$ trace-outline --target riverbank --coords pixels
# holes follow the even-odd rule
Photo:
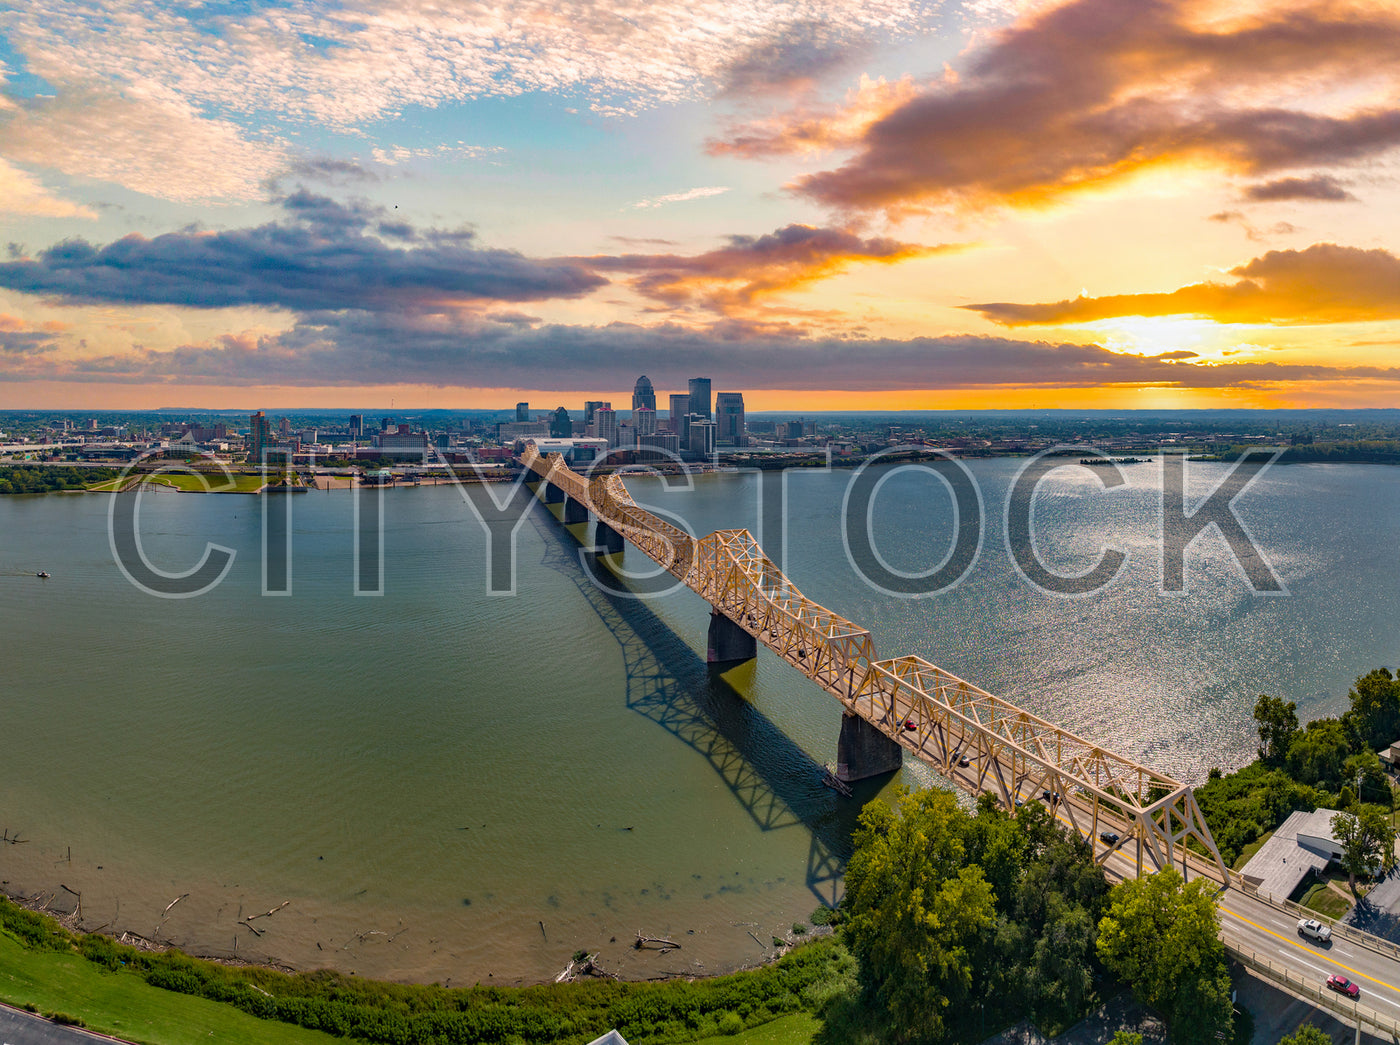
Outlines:
[[[855,963],[834,938],[815,940],[752,972],[706,979],[687,978],[666,983],[624,983],[604,976],[584,981],[514,989],[386,983],[328,971],[290,973],[258,966],[208,962],[170,950],[155,951],[125,945],[99,934],[75,935],[53,919],[0,899],[0,996],[41,1008],[62,1002],[64,1013],[99,1031],[155,1042],[195,1040],[209,1033],[176,1039],[160,1033],[138,1033],[132,1022],[171,1021],[193,1013],[204,1023],[241,1017],[266,1021],[244,1025],[234,1040],[310,1042],[327,1040],[319,1031],[374,1042],[412,1042],[433,1040],[551,1042],[580,1045],[614,1027],[631,1043],[689,1042],[761,1028],[786,1015],[816,1012],[829,998],[852,990]],[[814,1020],[796,1022],[794,1036],[754,1038],[753,1043],[810,1041]]]

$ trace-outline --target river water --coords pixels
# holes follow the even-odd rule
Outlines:
[[[487,538],[466,500],[487,498],[484,488],[422,487],[385,494],[383,595],[355,597],[353,494],[321,491],[292,497],[291,595],[262,595],[263,497],[163,493],[142,496],[139,534],[153,563],[173,572],[194,565],[207,540],[237,553],[224,582],[196,599],[159,599],[129,584],[112,558],[105,494],[0,498],[0,827],[23,844],[0,844],[0,880],[10,892],[53,892],[65,911],[81,892],[85,924],[128,930],[195,950],[428,982],[529,982],[552,977],[580,947],[629,977],[726,970],[764,959],[772,940],[836,895],[858,805],[888,787],[936,782],[922,765],[863,785],[849,802],[821,785],[821,764],[834,761],[840,709],[824,692],[767,653],[718,677],[704,663],[707,606],[688,590],[642,601],[599,589],[581,566],[576,538],[539,504],[518,528],[514,595],[487,595]],[[1075,600],[1042,594],[1012,567],[1000,515],[1019,460],[970,461],[984,507],[983,547],[959,586],[921,599],[896,598],[865,583],[843,549],[841,517],[850,471],[802,470],[786,477],[785,568],[805,594],[871,629],[881,657],[915,653],[1109,747],[1190,781],[1252,757],[1251,705],[1261,691],[1298,701],[1300,718],[1340,711],[1356,674],[1395,661],[1400,588],[1400,469],[1312,464],[1268,469],[1236,501],[1237,512],[1288,594],[1255,596],[1222,538],[1208,532],[1189,551],[1184,595],[1160,589],[1161,473],[1156,463],[1125,467],[1126,484],[1108,491],[1088,469],[1062,468],[1042,481],[1035,509],[1036,548],[1057,573],[1083,572],[1110,546],[1128,559],[1106,590]],[[952,546],[953,501],[934,475],[890,469],[871,510],[873,541],[890,567],[915,573],[936,564]],[[629,480],[634,497],[682,516],[696,532],[760,525],[759,476],[713,473],[675,491],[650,478]],[[1201,497],[1225,474],[1226,465],[1191,463],[1191,489]],[[637,931],[683,944],[664,956],[630,947]],[[766,545],[779,546],[771,510]]]

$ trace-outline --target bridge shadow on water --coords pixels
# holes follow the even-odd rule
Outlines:
[[[822,783],[824,768],[748,701],[730,681],[709,666],[644,600],[628,594],[629,590],[594,553],[584,550],[590,570],[579,561],[580,545],[548,508],[549,520],[532,515],[546,547],[544,565],[570,578],[620,645],[625,661],[627,706],[656,723],[705,758],[743,808],[763,831],[805,830],[810,836],[805,884],[822,903],[833,907],[840,897],[840,879],[853,847],[852,838],[860,808],[877,794],[888,780],[888,774],[854,784],[852,798],[844,798]]]

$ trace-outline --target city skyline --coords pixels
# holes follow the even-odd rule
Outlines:
[[[1299,0],[1282,8],[1256,0],[967,0],[932,6],[916,0],[808,0],[781,8],[665,2],[625,14],[606,2],[569,11],[527,4],[454,10],[369,0],[352,14],[334,5],[164,8],[121,1],[99,9],[40,1],[0,17],[0,215],[9,249],[0,266],[0,408],[319,407],[394,401],[400,410],[492,407],[504,401],[617,401],[640,373],[708,373],[745,392],[748,411],[1025,408],[1382,407],[1400,403],[1400,179],[1400,11],[1368,0]]]

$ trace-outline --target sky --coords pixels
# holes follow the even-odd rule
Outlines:
[[[649,374],[661,398],[697,375],[745,395],[748,409],[1400,407],[1400,8],[1390,0],[512,0],[211,0],[183,3],[154,0],[0,0],[0,408],[504,407],[524,398],[540,410],[602,398],[625,408],[636,376]]]

